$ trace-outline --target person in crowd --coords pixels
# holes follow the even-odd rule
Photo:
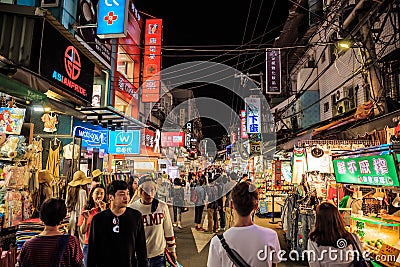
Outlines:
[[[85,235],[85,238],[83,246],[84,261],[85,267],[87,264],[87,255],[89,236],[89,232],[91,222],[94,216],[98,213],[106,209],[107,207],[106,190],[104,186],[100,184],[96,184],[91,190],[86,204],[81,213],[79,218],[78,225],[80,228],[81,233]]]
[[[245,172],[242,176],[242,178],[238,181],[241,182],[249,180],[248,174],[246,173]]]
[[[101,176],[103,173],[100,169],[96,169],[92,171],[92,181],[90,189],[91,188],[92,188],[96,186],[96,185],[101,183],[102,182],[101,180]]]
[[[342,267],[353,266],[353,251],[358,251],[354,244],[358,244],[358,248],[362,250],[362,246],[357,236],[352,234],[345,229],[345,223],[336,206],[328,202],[324,202],[317,206],[315,224],[314,228],[309,235],[308,245],[307,249],[310,251],[308,260],[311,267],[322,267],[335,266]],[[329,251],[336,251],[335,255],[346,255],[346,257],[328,257],[333,253]]]
[[[206,188],[207,196],[209,202],[207,205],[207,217],[208,225],[206,233],[217,233],[218,231],[218,200],[217,202],[218,196],[218,188],[214,182],[214,180],[209,180],[209,183]]]
[[[139,191],[140,199],[128,206],[139,211],[142,213],[143,222],[146,236],[147,257],[148,267],[165,267],[165,256],[164,254],[166,248],[175,260],[177,260],[176,253],[176,246],[173,227],[169,211],[168,205],[164,202],[156,198],[155,199],[156,189],[156,184],[150,176],[146,175],[140,178],[139,183]]]
[[[231,196],[231,191],[234,186],[236,183],[235,182],[231,180],[230,176],[226,176],[227,181],[226,182],[225,184],[226,188],[225,187],[227,194],[226,192],[224,206],[226,226],[225,229],[228,229],[233,226],[235,221],[234,214],[234,213],[230,206]]]
[[[51,267],[56,266],[74,267],[83,266],[83,254],[77,237],[68,234],[64,235],[58,230],[61,223],[66,216],[67,212],[66,206],[64,200],[55,198],[50,198],[43,203],[40,210],[40,219],[45,225],[44,229],[40,234],[25,242],[22,247],[20,254],[17,260],[20,267],[29,266]]]
[[[354,197],[354,190],[349,187],[350,186],[345,186],[344,189],[344,197],[340,200],[339,205],[339,209],[343,217],[345,222],[345,225],[349,226],[350,224],[350,217],[352,213],[357,213],[362,207],[362,199],[358,199]],[[347,209],[345,210],[340,210],[342,208]]]
[[[95,215],[92,220],[90,227],[88,247],[87,262],[87,267],[107,267],[111,266],[132,267],[147,267],[146,241],[141,212],[127,207],[129,200],[129,195],[128,184],[122,180],[113,180],[106,189],[110,200],[110,208],[107,209]]]
[[[87,200],[88,189],[87,185],[93,181],[86,177],[85,173],[79,170],[74,173],[72,181],[68,185],[66,198],[66,202],[67,210],[70,216],[70,219],[68,227],[68,231],[69,233],[78,237],[82,245],[84,244],[85,237],[78,229],[77,225],[80,214],[82,210],[86,204]]]
[[[140,198],[137,191],[138,185],[139,177],[135,175],[130,175],[128,182],[128,187],[130,198],[130,203],[132,203]]]
[[[231,195],[231,208],[234,210],[236,219],[235,225],[224,232],[223,237],[230,248],[235,250],[249,266],[255,267],[262,266],[276,266],[279,261],[278,254],[280,250],[280,246],[277,233],[274,230],[256,225],[251,218],[251,213],[258,207],[258,191],[254,185],[247,182],[237,183],[232,190]],[[211,241],[209,249],[208,262],[207,267],[226,266],[235,266],[228,256],[218,237],[214,236]],[[260,257],[258,251],[267,251],[263,253],[271,254]]]
[[[194,220],[195,224],[195,229],[198,231],[204,231],[206,230],[202,227],[203,221],[202,222],[203,217],[203,213],[205,205],[206,191],[204,186],[206,182],[206,177],[205,179],[204,173],[199,179],[198,183],[199,184],[194,187],[192,194],[196,195],[193,200],[194,200],[195,208],[195,216]]]
[[[38,176],[39,188],[33,193],[32,197],[32,201],[33,211],[32,218],[38,218],[41,206],[44,201],[53,197],[53,191],[51,185],[52,182],[54,178],[50,171],[48,170],[41,170],[38,172]]]
[[[182,229],[182,223],[181,225],[182,217],[182,209],[184,206],[184,190],[182,186],[182,180],[179,178],[175,178],[174,181],[174,185],[172,190],[173,204],[173,218],[174,218],[173,222],[173,226]]]
[[[215,177],[216,177],[216,183],[218,190],[218,200],[217,198],[218,209],[217,207],[219,218],[219,231],[224,231],[226,226],[226,222],[224,204],[226,200],[225,187],[227,180],[226,176],[221,174],[217,173]]]

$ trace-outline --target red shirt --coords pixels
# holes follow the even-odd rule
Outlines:
[[[88,244],[89,234],[90,225],[94,215],[101,211],[100,208],[94,208],[89,212],[89,216],[87,220],[87,231],[85,235],[85,237],[84,244]],[[83,224],[84,220],[84,216],[81,214],[78,221],[78,227],[79,227]]]
[[[18,259],[20,266],[33,266],[50,267],[54,256],[54,252],[57,248],[60,239],[62,235],[57,235],[53,236],[37,236],[25,242],[22,247],[20,255]],[[67,244],[62,257],[61,258],[60,266],[82,266],[80,265],[83,261],[83,255],[78,239],[74,236],[69,236]]]

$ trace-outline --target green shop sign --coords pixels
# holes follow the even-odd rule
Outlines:
[[[393,157],[390,153],[386,155],[382,155],[368,156],[353,158],[339,159],[333,160],[334,169],[337,183],[342,183],[351,184],[387,186],[399,186],[399,182],[397,174],[395,162]]]

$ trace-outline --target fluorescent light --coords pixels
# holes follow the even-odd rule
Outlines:
[[[42,107],[44,106],[37,105],[33,105],[33,111],[38,112],[43,112],[46,110]]]

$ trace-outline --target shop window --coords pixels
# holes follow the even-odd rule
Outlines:
[[[124,75],[126,79],[132,83],[134,82],[134,62],[129,56],[124,49],[120,46],[118,46],[117,66],[117,71],[123,75]]]

